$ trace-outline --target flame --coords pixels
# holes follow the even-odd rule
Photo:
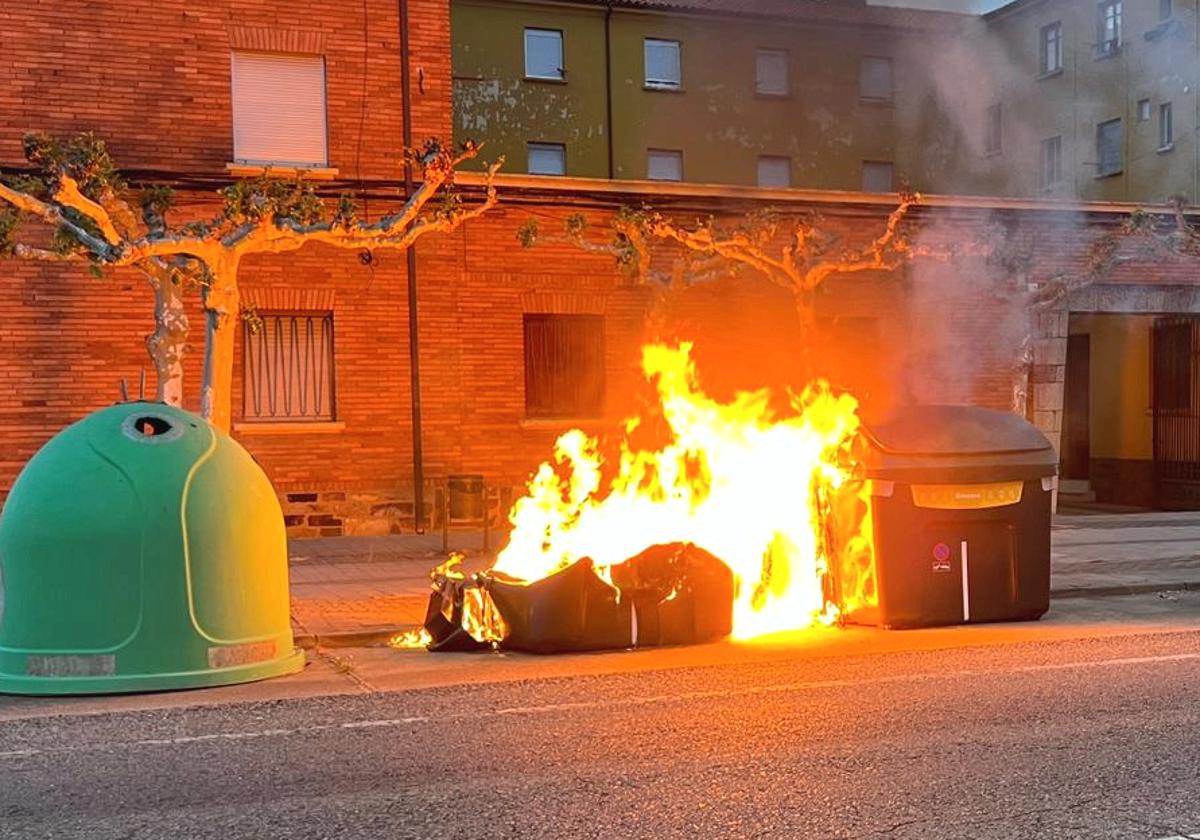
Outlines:
[[[575,428],[557,439],[553,461],[542,463],[510,513],[513,533],[492,570],[519,580],[534,581],[555,573],[588,556],[600,577],[611,583],[610,569],[658,543],[691,543],[718,557],[732,569],[735,579],[733,638],[744,639],[836,621],[840,611],[869,605],[875,599],[869,516],[863,514],[868,495],[861,482],[853,482],[852,446],[859,428],[856,400],[848,394],[836,394],[821,381],[792,398],[789,416],[775,417],[766,391],[738,393],[729,404],[715,401],[700,390],[689,343],[674,347],[650,345],[643,348],[642,371],[655,386],[668,433],[666,443],[648,449],[633,444],[643,420],[627,420],[615,460],[602,456],[602,442]],[[851,538],[839,541],[834,528],[845,529],[849,519]],[[833,595],[832,566],[836,565],[841,592]]]

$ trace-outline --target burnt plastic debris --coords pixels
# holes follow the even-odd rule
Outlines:
[[[697,643],[719,640],[732,632],[733,574],[718,558],[691,544],[656,545],[612,569],[612,586],[598,576],[590,559],[584,558],[552,576],[525,584],[488,571],[468,578],[444,577],[436,580],[424,626],[431,636],[430,651],[472,651],[497,647],[508,650],[549,653]]]

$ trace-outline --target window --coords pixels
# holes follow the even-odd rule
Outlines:
[[[650,149],[647,156],[647,178],[651,180],[676,181],[682,181],[682,152],[678,150],[662,150]]]
[[[1137,118],[1139,122],[1145,122],[1150,120],[1151,116],[1151,103],[1149,99],[1142,99],[1137,102]]]
[[[1098,25],[1097,50],[1102,56],[1114,53],[1118,50],[1122,42],[1122,27],[1123,5],[1122,0],[1103,0],[1098,7],[1099,14]]]
[[[650,88],[676,90],[681,88],[681,75],[680,42],[672,40],[651,39],[647,38],[644,43],[645,86]]]
[[[986,115],[985,136],[985,152],[990,155],[1000,154],[1002,150],[1002,104],[995,104],[988,107]]]
[[[562,176],[566,174],[565,157],[565,145],[552,143],[541,143],[529,142],[527,146],[527,170],[529,174]]]
[[[756,57],[756,91],[759,95],[770,96],[786,96],[790,93],[789,76],[789,55],[787,51],[774,49],[758,49]]]
[[[565,80],[565,73],[563,55],[563,35],[561,31],[556,30],[527,28],[524,32],[525,44],[525,78],[545,80]]]
[[[244,419],[248,421],[331,421],[334,417],[333,313],[320,313],[260,313],[258,318],[246,321],[244,331]]]
[[[757,186],[768,188],[787,188],[791,186],[791,158],[779,156],[759,156],[757,164]]]
[[[323,57],[316,55],[299,55],[234,51],[231,60],[232,106],[234,158],[236,162],[255,164],[277,164],[302,167],[325,166],[327,162],[325,68]]]
[[[871,57],[864,57],[860,69],[860,98],[865,101],[880,102],[890,102],[893,95],[893,67],[891,58]]]
[[[1160,20],[1164,21],[1170,18],[1173,14],[1173,0],[1160,0],[1159,5],[1159,14]]]
[[[1040,31],[1040,72],[1044,75],[1055,73],[1061,70],[1063,65],[1063,55],[1062,26],[1061,22],[1055,22],[1042,27]]]
[[[1117,174],[1123,171],[1124,141],[1122,119],[1116,119],[1099,124],[1097,128],[1097,141],[1098,175],[1103,176]]]
[[[1062,140],[1061,135],[1041,140],[1041,184],[1043,188],[1048,189],[1059,185],[1062,181],[1063,176],[1062,159]]]
[[[862,165],[862,189],[866,192],[892,192],[894,188],[894,168],[892,162],[864,161]]]
[[[1159,107],[1159,150],[1161,151],[1169,149],[1173,147],[1173,112],[1172,103],[1162,103]]]
[[[595,315],[525,314],[524,320],[525,400],[527,417],[542,417],[581,418],[599,416],[603,410],[605,377],[603,317]]]

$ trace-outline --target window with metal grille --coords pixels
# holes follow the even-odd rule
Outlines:
[[[1097,127],[1097,141],[1098,175],[1103,176],[1117,174],[1123,171],[1124,153],[1124,139],[1123,124],[1121,118],[1100,123]]]
[[[247,421],[293,422],[314,421],[330,421],[334,419],[334,392],[333,313],[260,313],[256,319],[246,321],[244,329],[244,403],[243,418]]]
[[[298,55],[234,51],[231,58],[232,108],[234,160],[241,163],[299,166],[325,166],[327,161],[326,95],[324,57],[317,55]]]
[[[524,321],[525,397],[527,416],[533,418],[582,418],[599,416],[603,411],[605,379],[603,317],[598,315],[525,314]]]
[[[1061,22],[1055,22],[1042,27],[1040,31],[1040,71],[1043,75],[1057,72],[1062,69],[1063,61],[1062,26]]]

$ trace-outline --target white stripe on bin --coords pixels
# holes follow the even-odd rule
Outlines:
[[[961,568],[962,590],[962,602],[963,622],[970,621],[969,596],[968,550],[967,541],[963,540],[961,543]]]

